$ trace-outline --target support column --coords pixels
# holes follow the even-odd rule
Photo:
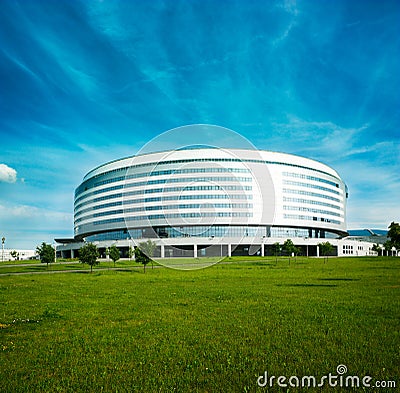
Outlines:
[[[233,245],[229,244],[228,245],[228,257],[231,257],[232,255],[232,250],[231,246]]]
[[[265,255],[264,247],[264,243],[261,243],[261,256],[264,257]]]
[[[161,251],[160,249],[161,258],[165,258],[165,248],[164,244],[161,244]]]
[[[193,248],[194,246],[194,258],[197,258],[197,250],[198,252],[197,248],[197,244],[194,244]]]
[[[74,257],[74,253],[75,255],[74,250],[75,249],[71,249],[71,259],[75,258]]]
[[[320,255],[320,249],[318,245],[317,246],[317,257],[321,256]]]

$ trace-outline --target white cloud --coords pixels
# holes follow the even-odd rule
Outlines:
[[[369,152],[372,146],[367,145],[363,136],[370,126],[368,123],[362,125],[356,128],[345,128],[330,121],[320,122],[304,120],[295,116],[289,115],[287,123],[272,123],[273,130],[276,134],[276,138],[280,141],[283,136],[285,136],[285,151],[307,156],[316,159],[323,160],[327,157],[335,157],[335,159],[343,159],[349,156]]]
[[[372,201],[359,198],[353,202],[350,198],[347,208],[347,228],[350,229],[371,228],[376,229],[386,229],[392,221],[398,222],[400,219],[400,209],[395,200],[384,200],[382,201],[377,199]]]
[[[13,183],[15,183],[17,179],[17,171],[14,169],[10,167],[5,164],[0,164],[0,182]]]
[[[291,31],[296,24],[297,22],[297,18],[299,13],[299,9],[297,8],[297,4],[296,0],[284,0],[283,3],[278,3],[276,7],[281,8],[291,16],[292,18],[284,29],[282,33],[275,39],[272,42],[273,46],[276,46],[287,38],[291,32]]]
[[[284,9],[287,12],[295,16],[297,16],[299,12],[298,8],[297,7],[297,1],[295,0],[284,0],[282,5],[281,5]]]
[[[27,205],[22,205],[0,204],[0,213],[4,221],[15,222],[14,220],[22,220],[25,224],[30,223],[26,226],[35,226],[36,224],[45,225],[51,223],[51,227],[56,228],[63,225],[67,222],[68,223],[72,222],[72,213],[67,213],[50,210]]]

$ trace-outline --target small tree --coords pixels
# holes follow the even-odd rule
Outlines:
[[[136,261],[139,263],[143,264],[144,268],[144,272],[145,272],[145,268],[148,263],[150,262],[150,259],[138,246],[134,251]]]
[[[276,265],[278,260],[278,255],[280,254],[281,250],[281,244],[280,246],[279,242],[277,242],[272,245],[273,256],[274,254],[276,261]]]
[[[328,255],[332,253],[334,249],[332,245],[327,241],[328,242],[323,242],[318,244],[321,253],[324,257],[324,263],[326,263],[328,259]]]
[[[14,250],[10,252],[10,255],[15,259],[13,260],[17,260],[19,256],[19,253],[15,250]]]
[[[291,239],[287,239],[284,243],[282,247],[282,248],[289,256],[289,266],[290,264],[290,258],[292,254],[295,254],[297,249],[296,248],[294,245],[293,241]]]
[[[382,248],[378,245],[380,244],[374,244],[372,248],[372,251],[374,251],[378,253],[378,257],[380,254],[381,252],[382,254]]]
[[[156,243],[151,240],[147,240],[146,242],[143,242],[139,244],[139,246],[145,254],[149,257],[150,261],[152,264],[152,268],[154,268],[153,259],[151,258],[155,255],[154,254],[156,247]]]
[[[89,243],[82,246],[79,250],[79,260],[81,263],[90,265],[91,269],[91,274],[92,272],[93,266],[98,265],[99,261],[96,259],[99,257],[99,253],[97,248],[96,245],[92,244],[93,243]]]
[[[386,251],[386,256],[389,256],[389,251],[391,251],[393,246],[393,245],[392,241],[388,240],[385,242],[384,242],[383,246]]]
[[[396,251],[400,249],[400,227],[399,223],[392,222],[389,227],[389,230],[387,235],[391,240],[391,247],[395,247]]]
[[[147,264],[151,261],[152,261],[151,257],[153,256],[156,246],[156,245],[153,241],[149,240],[148,241],[139,243],[137,248],[135,250],[135,255],[136,261],[143,264],[144,268],[144,272],[145,272],[145,268]]]
[[[134,250],[132,246],[129,246],[128,253],[129,260],[132,261],[130,260],[134,257],[135,253]]]
[[[40,257],[41,263],[46,263],[48,268],[49,263],[51,263],[55,262],[55,249],[49,244],[45,244],[47,243],[43,242],[42,245],[37,247],[36,251]]]
[[[111,259],[112,259],[114,263],[114,268],[115,266],[115,262],[119,260],[120,258],[120,252],[118,248],[114,245],[112,245],[109,249],[109,255]]]
[[[301,248],[294,246],[293,250],[295,257],[295,261],[297,264],[297,257],[300,253],[301,255]]]

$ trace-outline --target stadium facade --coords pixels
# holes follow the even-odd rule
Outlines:
[[[114,244],[121,249],[122,256],[127,256],[128,249],[147,239],[153,240],[157,246],[155,255],[162,258],[188,256],[272,255],[272,244],[278,242],[282,244],[288,237],[300,248],[303,255],[319,256],[319,242],[328,241],[334,246],[334,255],[373,255],[371,243],[346,241],[346,204],[348,196],[347,186],[336,171],[323,163],[295,155],[261,150],[239,149],[198,148],[167,151],[138,155],[109,162],[90,171],[75,191],[74,210],[74,239],[57,239],[57,251],[59,256],[74,257],[84,242],[94,242],[104,257],[106,248]]]

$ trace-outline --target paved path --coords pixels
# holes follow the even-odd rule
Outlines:
[[[85,274],[90,273],[90,268],[86,269],[82,269],[60,270],[46,270],[42,271],[22,272],[16,272],[0,273],[0,277],[2,276],[21,275],[44,274],[70,273],[81,273]],[[132,266],[128,267],[120,267],[112,268],[114,267],[94,268],[93,273],[101,271],[113,270],[116,271],[128,271],[132,270],[143,269],[143,266]],[[20,266],[24,266],[22,265],[11,265],[8,267]],[[154,266],[154,268],[158,268],[162,266]],[[32,264],[28,264],[27,266],[32,266]],[[0,270],[1,272],[1,267]]]
[[[4,265],[0,263],[0,270],[1,268],[18,267],[23,267],[38,266],[42,266],[45,264],[41,263],[30,263],[22,264],[20,263],[16,264],[12,264]],[[57,262],[52,264],[53,266],[65,264],[70,264],[79,263],[76,261],[73,261],[69,262]]]

